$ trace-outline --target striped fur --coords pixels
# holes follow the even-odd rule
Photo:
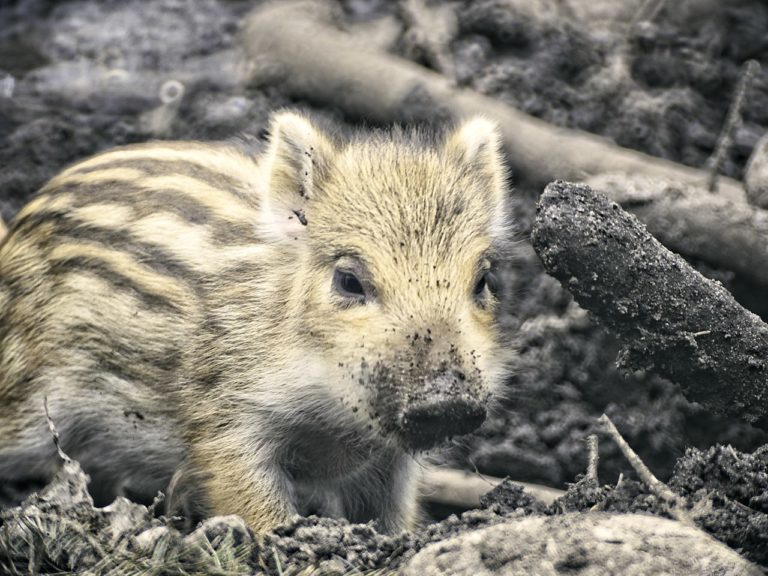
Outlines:
[[[166,488],[173,474],[180,469],[208,512],[240,514],[259,532],[295,514],[315,512],[362,521],[375,519],[391,531],[416,521],[417,462],[388,423],[437,371],[461,371],[464,392],[485,398],[501,378],[507,361],[494,318],[495,298],[472,293],[483,267],[503,255],[509,236],[504,173],[494,126],[474,119],[435,143],[421,135],[396,131],[336,141],[296,114],[284,112],[273,118],[269,148],[256,158],[234,145],[161,142],[119,148],[84,161],[60,173],[17,215],[0,250],[0,482],[50,478],[58,464],[42,413],[46,396],[66,451],[90,473],[94,493],[102,503],[121,493],[145,499]],[[338,266],[353,267],[371,288],[369,303],[352,305],[332,290],[332,279]]]

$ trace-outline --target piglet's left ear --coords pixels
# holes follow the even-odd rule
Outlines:
[[[274,240],[287,239],[297,239],[304,234],[304,228],[311,219],[311,214],[308,208],[309,201],[317,192],[316,183],[320,174],[327,166],[334,153],[334,145],[307,117],[294,112],[284,111],[276,114],[270,124],[270,142],[262,162],[266,171],[267,189],[261,204],[261,217],[262,231]]]
[[[458,161],[468,164],[477,171],[478,176],[489,179],[487,183],[493,196],[492,200],[495,205],[503,204],[506,194],[506,186],[507,170],[501,150],[502,144],[502,138],[496,123],[482,117],[474,117],[462,123],[448,138],[446,148],[450,154],[454,155]]]
[[[273,198],[282,202],[287,206],[292,206],[302,199],[311,198],[315,191],[314,183],[317,170],[322,168],[333,154],[333,147],[326,136],[306,117],[295,112],[286,111],[275,114],[270,125],[271,138],[265,161],[270,169],[270,194]]]

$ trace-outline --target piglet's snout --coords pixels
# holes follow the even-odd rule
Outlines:
[[[452,436],[463,435],[471,432],[480,426],[486,418],[486,402],[477,398],[468,391],[465,379],[461,373],[454,371],[448,373],[439,373],[427,381],[424,389],[413,395],[406,404],[399,420],[402,437],[412,449],[423,449],[431,447],[443,440]]]

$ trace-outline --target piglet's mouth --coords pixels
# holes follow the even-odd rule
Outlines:
[[[421,450],[430,448],[451,437],[467,434],[478,428],[484,421],[486,417],[486,408],[485,403],[466,395],[450,395],[441,394],[410,403],[399,416],[397,426],[400,438],[407,447],[412,450]]]

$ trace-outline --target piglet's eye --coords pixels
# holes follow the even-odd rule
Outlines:
[[[365,291],[361,281],[353,273],[346,271],[337,269],[334,273],[333,285],[335,290],[342,296],[348,298],[361,300],[365,300]]]
[[[486,290],[495,296],[498,295],[499,286],[497,277],[492,270],[488,270],[479,277],[473,291],[475,298],[481,298]]]
[[[481,296],[487,285],[487,273],[481,276],[478,280],[475,286],[473,291],[475,296]]]

